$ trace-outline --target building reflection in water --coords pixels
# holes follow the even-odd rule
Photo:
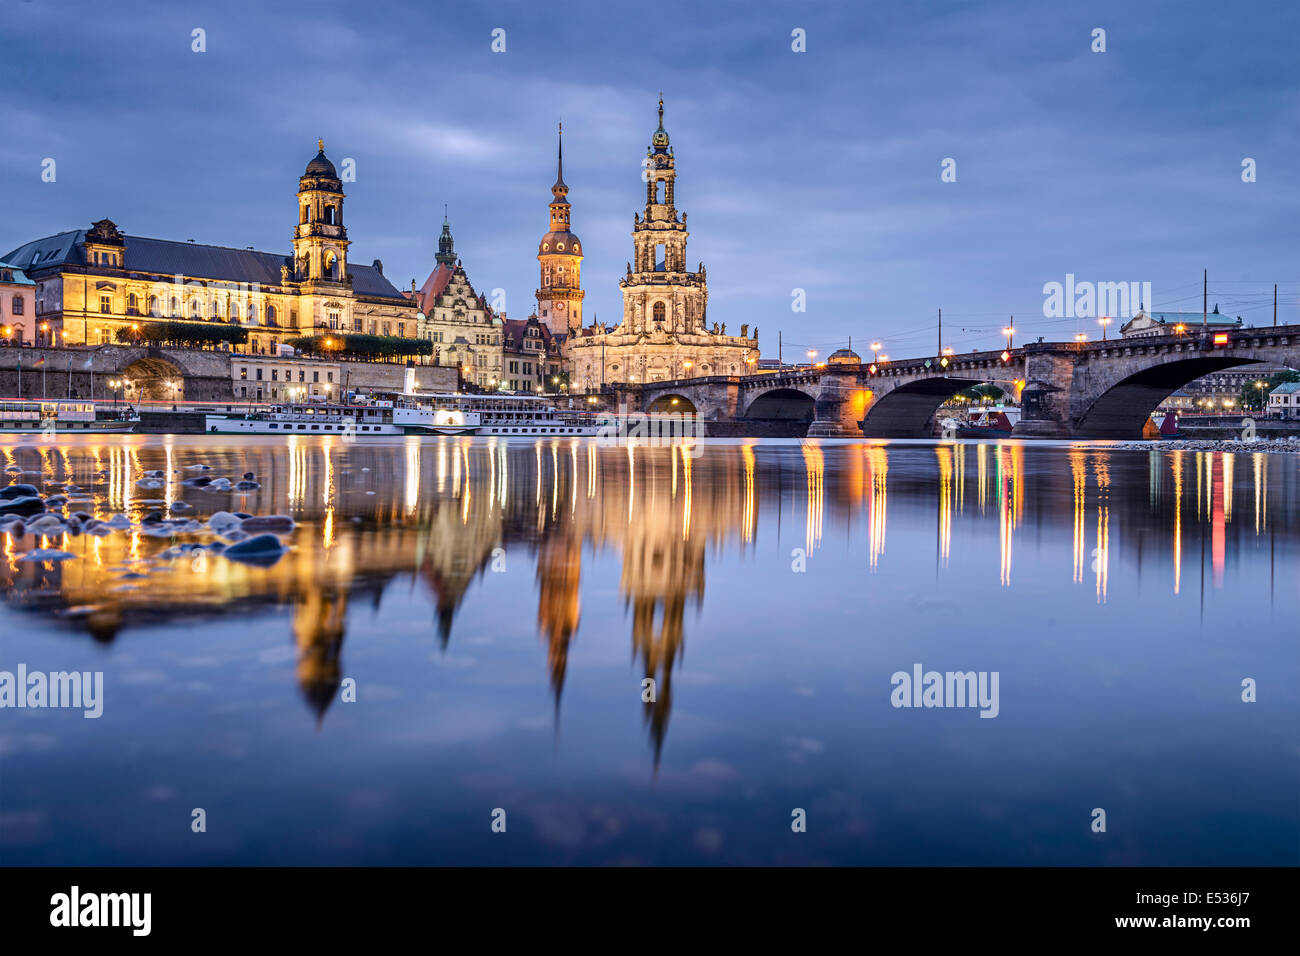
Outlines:
[[[704,606],[707,564],[718,554],[756,550],[787,508],[795,517],[802,508],[802,543],[809,558],[822,546],[827,528],[843,528],[851,550],[865,560],[845,575],[875,574],[886,568],[886,531],[891,495],[900,529],[898,562],[910,562],[928,537],[941,570],[972,547],[1003,588],[1012,586],[1013,557],[1030,507],[1036,535],[1052,524],[1072,540],[1071,581],[1078,586],[1090,578],[1099,603],[1109,599],[1113,526],[1127,563],[1168,562],[1174,595],[1182,589],[1185,534],[1190,521],[1207,546],[1212,585],[1220,588],[1234,552],[1264,534],[1297,532],[1294,509],[1269,515],[1270,501],[1297,499],[1295,463],[1287,456],[1252,455],[1242,475],[1254,504],[1244,524],[1234,524],[1234,455],[1154,449],[1150,454],[1116,453],[1101,445],[1029,449],[1019,443],[914,445],[738,442],[684,447],[605,447],[575,439],[518,443],[468,438],[374,444],[295,438],[286,445],[194,445],[181,438],[130,437],[97,444],[93,438],[57,446],[28,441],[0,446],[0,463],[14,480],[76,484],[68,511],[141,514],[186,500],[206,515],[219,507],[290,513],[299,524],[288,555],[268,569],[212,558],[161,558],[172,542],[131,532],[32,541],[0,535],[0,586],[11,609],[51,615],[107,644],[133,626],[201,615],[236,616],[289,607],[299,690],[319,720],[339,694],[350,604],[362,599],[381,609],[388,584],[404,578],[428,594],[437,646],[449,647],[457,618],[481,577],[510,556],[512,570],[525,555],[536,568],[524,600],[535,601],[537,628],[558,720],[570,657],[582,627],[584,552],[614,556],[620,565],[619,592],[630,619],[630,648],[641,675],[656,681],[655,699],[642,705],[655,764],[663,752],[687,636],[686,608]],[[181,484],[200,462],[222,475],[254,471],[263,487],[248,499],[210,498]],[[60,563],[21,562],[20,555],[37,546],[65,548],[78,558]],[[156,469],[166,472],[162,488],[141,488],[142,473]],[[967,480],[974,478],[976,508],[966,510]],[[1148,494],[1114,495],[1111,488],[1142,487]],[[1188,470],[1194,472],[1196,505],[1188,503]],[[1270,498],[1270,478],[1285,485],[1282,496]],[[997,550],[999,569],[986,561]]]

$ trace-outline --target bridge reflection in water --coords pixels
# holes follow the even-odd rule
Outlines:
[[[171,542],[129,532],[44,541],[78,556],[61,564],[19,561],[33,541],[1,537],[0,585],[11,610],[49,616],[108,645],[135,627],[204,617],[237,620],[288,607],[299,689],[319,720],[339,697],[350,607],[369,604],[383,614],[387,597],[401,580],[424,592],[432,609],[428,632],[442,650],[455,642],[457,618],[482,576],[509,568],[519,608],[533,607],[558,720],[575,640],[583,627],[585,554],[619,562],[618,593],[628,614],[631,650],[640,672],[657,683],[655,699],[642,706],[657,765],[664,744],[688,631],[687,609],[703,607],[710,564],[762,560],[814,575],[829,535],[844,539],[856,567],[835,569],[853,602],[858,582],[886,570],[892,558],[909,563],[933,541],[936,591],[942,592],[953,555],[978,548],[983,578],[994,592],[1012,587],[1026,534],[1070,537],[1072,559],[1059,565],[1060,582],[1094,590],[1097,603],[1108,601],[1115,546],[1127,549],[1126,567],[1162,574],[1165,593],[1179,595],[1196,572],[1198,588],[1219,588],[1236,551],[1275,533],[1297,536],[1297,508],[1277,509],[1276,501],[1296,502],[1299,484],[1294,457],[1175,451],[1114,451],[1103,445],[817,443],[740,441],[703,444],[697,458],[682,447],[603,447],[578,439],[506,444],[473,439],[347,445],[328,439],[233,446],[204,439],[129,437],[49,445],[33,442],[0,446],[0,466],[24,469],[21,480],[77,483],[89,499],[69,506],[101,517],[169,507],[184,497],[203,517],[217,509],[290,514],[300,523],[287,556],[268,569],[212,558],[159,559]],[[262,488],[245,497],[214,496],[184,488],[185,466],[201,462],[218,474],[257,473]],[[143,472],[156,469],[167,473],[163,489],[143,492],[135,485]],[[906,534],[888,537],[891,507]],[[536,571],[529,578],[515,574],[524,555]],[[996,541],[996,569],[986,548]]]

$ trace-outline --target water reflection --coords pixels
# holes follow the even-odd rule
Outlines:
[[[1255,454],[1242,462],[1243,486],[1231,454],[1181,451],[1115,452],[1104,446],[1028,447],[1020,444],[708,443],[697,458],[682,447],[604,447],[574,439],[511,444],[471,439],[348,445],[327,439],[239,445],[137,436],[52,446],[30,443],[0,446],[0,462],[16,480],[79,485],[69,508],[107,518],[119,511],[167,510],[184,497],[204,515],[220,508],[291,514],[300,524],[286,558],[265,570],[214,558],[160,559],[170,542],[132,532],[39,541],[1,536],[0,586],[11,607],[50,616],[109,645],[134,626],[201,615],[239,617],[274,607],[288,607],[299,692],[320,721],[337,698],[347,646],[348,606],[361,601],[382,609],[390,584],[402,579],[425,591],[432,611],[428,632],[442,650],[451,646],[466,599],[483,576],[530,560],[533,586],[516,599],[532,601],[557,721],[575,641],[583,625],[584,554],[614,556],[633,660],[657,692],[641,706],[655,765],[661,760],[675,702],[674,678],[687,646],[687,609],[704,605],[708,567],[750,552],[765,534],[781,540],[790,522],[813,574],[827,535],[842,532],[857,565],[833,570],[851,596],[861,580],[888,568],[887,533],[892,511],[900,562],[931,546],[937,575],[949,573],[955,558],[978,558],[959,573],[979,576],[978,587],[1010,594],[1022,553],[1039,562],[1042,536],[1072,538],[1069,563],[1033,567],[1034,578],[1094,590],[1096,603],[1107,604],[1117,560],[1139,577],[1150,567],[1168,574],[1166,592],[1176,597],[1183,589],[1185,538],[1202,550],[1201,588],[1222,588],[1235,554],[1253,539],[1268,537],[1297,535],[1297,459]],[[183,494],[184,467],[202,461],[223,475],[255,471],[263,487],[246,497]],[[20,562],[20,554],[34,546],[64,548],[78,557],[62,563]],[[152,468],[166,472],[162,489],[141,492],[136,481]],[[1235,491],[1252,496],[1244,522],[1234,512]],[[603,621],[611,612],[587,598]]]

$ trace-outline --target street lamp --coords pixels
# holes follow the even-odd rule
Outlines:
[[[809,349],[807,352],[808,357],[810,366],[814,364],[814,361],[817,354],[817,351],[813,349]]]
[[[1009,325],[1002,329],[1002,332],[1007,340],[1007,349],[1010,350],[1013,346],[1013,337],[1015,330],[1013,326]]]
[[[1087,341],[1087,337],[1086,333],[1080,332],[1075,334],[1075,342],[1082,343]]]
[[[1099,326],[1101,325],[1103,333],[1103,341],[1105,341],[1107,337],[1107,326],[1111,323],[1112,319],[1106,315],[1098,319]]]
[[[882,347],[881,342],[877,341],[873,341],[870,347],[873,351],[875,353],[875,357],[878,362],[880,355],[879,354]]]

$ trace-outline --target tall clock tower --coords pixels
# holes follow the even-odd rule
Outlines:
[[[557,179],[551,189],[553,197],[549,205],[550,222],[548,232],[539,242],[540,286],[536,291],[538,319],[554,333],[568,333],[582,327],[582,301],[585,295],[580,283],[580,270],[583,257],[580,239],[570,231],[570,204],[567,199],[568,188],[563,179],[562,160],[562,125],[560,126]]]

